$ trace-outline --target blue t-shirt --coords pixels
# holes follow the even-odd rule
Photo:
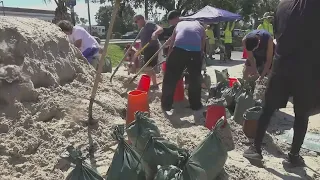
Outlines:
[[[155,40],[151,41],[152,34],[156,31],[157,27],[156,23],[155,23],[152,21],[146,21],[145,25],[141,33],[140,34],[141,45],[142,47],[146,45],[149,41],[150,43],[148,47],[158,47],[159,43],[158,40]]]
[[[267,58],[267,54],[268,42],[271,37],[272,37],[270,33],[268,31],[264,30],[254,30],[250,32],[246,35],[246,37],[255,36],[257,36],[256,35],[260,37],[260,42],[258,48],[253,51],[254,58],[256,59],[256,65],[258,66],[262,65],[266,62]]]
[[[204,27],[197,21],[180,21],[176,26],[175,31],[176,35],[175,39],[174,46],[175,47],[181,48],[188,51],[201,51],[202,41],[203,36],[205,36],[204,31]]]

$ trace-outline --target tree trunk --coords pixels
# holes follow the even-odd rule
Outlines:
[[[149,0],[144,0],[145,14],[145,19],[148,19],[149,9]]]
[[[67,20],[71,21],[71,18],[69,14],[68,15],[68,11],[65,3],[60,1],[59,1],[57,5],[57,8],[55,10],[55,19],[54,17],[53,23],[57,23],[62,20]]]

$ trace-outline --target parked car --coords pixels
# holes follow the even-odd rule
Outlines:
[[[232,36],[235,37],[243,37],[245,33],[240,29],[235,29],[231,32],[233,33]],[[224,31],[221,27],[220,29],[220,36],[223,37],[224,37]]]
[[[135,39],[138,34],[138,32],[134,31],[130,31],[132,32],[128,32],[121,36],[121,39]]]

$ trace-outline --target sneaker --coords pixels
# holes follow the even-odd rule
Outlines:
[[[299,155],[294,155],[290,153],[289,153],[287,157],[283,162],[284,165],[286,165],[291,168],[298,167],[305,167],[306,165],[304,160],[303,157],[298,154]]]
[[[248,149],[244,151],[243,156],[249,160],[249,161],[252,160],[257,160],[261,161],[263,158],[262,153],[261,155],[261,151],[260,149],[260,153],[254,145],[251,145]]]
[[[193,114],[195,123],[197,125],[204,125],[205,123],[205,119],[206,121],[204,114],[203,115],[203,110],[201,109],[193,112],[195,113]]]
[[[171,108],[166,108],[162,107],[162,110],[166,117],[167,116],[172,116],[173,114],[173,109]]]

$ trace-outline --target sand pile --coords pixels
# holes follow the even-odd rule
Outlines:
[[[40,20],[30,19],[2,17],[0,23],[0,63],[0,97],[1,101],[0,108],[0,180],[7,180],[23,179],[28,180],[61,180],[65,178],[72,168],[65,162],[61,160],[60,155],[66,151],[66,147],[70,145],[80,148],[84,155],[88,157],[87,162],[101,174],[105,175],[111,162],[117,144],[110,135],[114,125],[124,123],[123,116],[123,111],[126,107],[126,101],[125,92],[136,87],[136,83],[125,85],[130,79],[124,70],[120,68],[112,83],[109,82],[110,74],[104,74],[98,90],[93,108],[93,117],[99,123],[89,127],[87,123],[89,99],[93,82],[94,70],[83,58],[78,50],[67,42],[66,36],[54,25]],[[282,167],[281,162],[283,155],[279,152],[287,150],[289,146],[272,140],[271,136],[266,139],[267,159],[266,165],[275,169],[277,173],[267,169],[260,169],[250,164],[241,154],[248,143],[248,139],[244,135],[239,124],[229,120],[230,127],[228,132],[222,132],[221,136],[232,135],[235,150],[229,151],[229,157],[225,166],[225,173],[221,173],[220,179],[282,179],[294,177],[297,173],[301,176],[309,175],[314,179],[319,178],[316,174],[320,166],[320,157],[310,157],[314,171],[296,171],[288,174]],[[186,101],[176,105],[174,115],[169,119],[165,118],[160,107],[160,100],[161,90],[150,91],[149,98],[151,116],[155,121],[161,132],[162,136],[181,147],[191,150],[197,146],[205,137],[209,131],[204,126],[194,126],[192,111],[186,107],[189,103]],[[89,154],[89,147],[93,150],[93,154]]]

